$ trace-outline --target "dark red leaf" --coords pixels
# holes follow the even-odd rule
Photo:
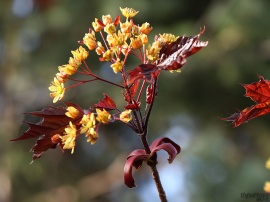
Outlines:
[[[131,152],[127,159],[124,169],[124,180],[126,185],[130,188],[135,187],[135,182],[132,173],[132,168],[133,166],[137,169],[141,167],[143,161],[148,161],[157,151],[162,150],[166,150],[169,155],[169,160],[168,158],[169,163],[172,163],[177,154],[179,154],[181,150],[180,146],[171,140],[171,139],[164,137],[160,138],[159,138],[152,143],[150,147],[151,152],[150,154],[146,154],[145,150],[141,149],[133,150],[135,151]]]
[[[145,157],[142,159],[139,158],[137,159],[133,162],[133,166],[137,169],[140,167],[143,161],[143,160],[147,159],[146,156],[148,157],[149,155],[145,153],[145,150],[141,149],[137,149],[135,150],[129,154],[130,155],[126,158],[128,159],[135,156],[141,157]]]
[[[180,146],[170,139],[166,137],[162,137],[157,139],[151,144],[150,149],[152,154],[162,149],[166,151],[169,155],[169,160],[168,158],[169,163],[172,163],[175,157],[179,154],[181,150]]]
[[[131,70],[127,73],[127,77],[128,85],[133,83],[137,80],[145,80],[149,83],[153,83],[154,79],[156,79],[160,72],[160,70],[177,70],[183,66],[186,62],[186,58],[194,54],[203,48],[207,46],[208,42],[205,42],[198,40],[203,33],[205,29],[203,29],[198,35],[194,36],[187,37],[183,36],[179,37],[176,41],[169,44],[167,43],[164,44],[159,53],[160,60],[155,64],[142,64]],[[154,40],[158,40],[158,36],[157,38]]]
[[[221,118],[221,120],[230,121],[234,124],[235,128],[236,127],[246,122],[259,116],[261,116],[270,113],[270,83],[267,79],[266,81],[262,76],[259,76],[260,80],[257,82],[251,84],[247,84],[243,85],[245,87],[246,91],[245,97],[250,97],[250,98],[257,103],[257,104],[247,108],[238,113],[234,113],[232,116],[225,118]]]
[[[138,80],[142,80],[141,79],[145,80],[150,83],[152,83],[158,74],[160,70],[157,69],[156,65],[152,64],[140,64],[140,65],[133,69],[127,72],[127,84],[129,85],[133,83]]]
[[[111,98],[106,94],[104,94],[104,96],[103,100],[101,100],[96,104],[93,106],[96,108],[100,108],[108,110],[112,110],[117,109],[116,105],[112,99],[113,98]]]
[[[239,113],[236,113],[231,116],[227,118],[221,118],[221,120],[230,121],[234,124],[234,127],[236,127],[240,125],[249,121],[250,120],[263,115],[270,113],[270,102],[264,102],[259,104],[246,108]]]
[[[28,130],[21,135],[17,138],[10,140],[13,141],[23,140],[31,138],[38,138],[35,145],[32,149],[33,155],[33,160],[40,157],[45,151],[51,148],[55,148],[57,144],[53,140],[52,142],[52,137],[56,134],[63,134],[64,130],[70,121],[74,124],[78,123],[81,119],[84,113],[82,109],[77,105],[73,103],[65,103],[67,107],[72,106],[76,108],[79,112],[78,116],[74,119],[70,118],[65,115],[66,111],[66,107],[56,107],[50,106],[45,108],[41,111],[24,113],[32,116],[36,116],[42,118],[41,122],[35,123],[30,123],[26,122],[29,126]]]
[[[153,152],[154,153],[160,150],[164,150],[168,152],[167,153],[169,154],[169,157],[168,162],[171,163],[172,163],[174,159],[178,153],[176,149],[172,144],[168,143],[164,143],[154,148],[151,152],[151,153]]]
[[[143,161],[147,160],[149,158],[149,154],[147,154],[146,155],[145,150],[139,149],[138,150],[134,150],[128,157],[124,167],[124,181],[126,185],[130,188],[132,188],[136,186],[135,183],[132,173],[132,168],[133,166],[137,169],[142,165]]]
[[[265,102],[270,101],[270,81],[266,80],[261,76],[259,76],[260,81],[250,84],[245,84],[243,85],[246,90],[246,94],[245,95],[246,97],[250,97],[253,101],[257,103],[261,103]]]
[[[136,80],[138,81],[134,81],[133,85],[132,83],[128,91],[126,89],[125,95],[124,93],[125,101],[128,103],[134,103],[134,99],[137,93],[138,93],[139,83],[140,85],[140,80]]]
[[[203,31],[202,29],[199,34],[193,37],[193,36],[186,37],[184,36],[179,37],[176,41],[171,43],[172,44],[165,44],[160,51],[159,56],[160,54],[160,60],[158,64],[157,65],[158,68],[165,70],[175,70],[179,69],[183,66],[184,66],[186,62],[186,58],[194,54],[200,50],[208,45],[207,41],[205,42],[198,40],[199,38],[203,33],[205,29],[204,27]]]
[[[129,104],[125,106],[125,109],[138,110],[140,109],[140,103],[137,103],[136,101],[132,101],[135,103],[133,104]]]

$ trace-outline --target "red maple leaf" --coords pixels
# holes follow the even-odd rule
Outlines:
[[[243,123],[260,116],[270,113],[270,81],[266,80],[261,76],[259,76],[260,81],[250,84],[245,84],[243,85],[246,90],[246,91],[245,97],[250,97],[257,104],[250,107],[245,108],[245,109],[238,113],[235,113],[229,117],[221,119],[227,121],[232,121],[235,127],[239,126]]]
[[[200,50],[208,45],[208,42],[200,41],[199,38],[203,33],[205,29],[202,29],[198,35],[194,36],[188,36],[190,37],[183,36],[179,37],[175,42],[169,43],[164,43],[159,53],[159,57],[160,59],[153,64],[141,64],[127,73],[128,80],[128,84],[132,83],[139,79],[143,79],[150,83],[152,83],[159,74],[160,70],[177,70],[184,66],[186,62],[186,58],[196,53]]]
[[[206,28],[202,29],[198,35],[194,36],[188,36],[190,37],[183,36],[179,37],[176,41],[169,44],[165,44],[162,48],[159,53],[160,57],[159,56],[160,60],[157,66],[159,68],[165,70],[175,70],[179,69],[183,66],[184,66],[186,62],[186,58],[196,53],[200,50],[208,45],[207,41],[205,42],[198,40],[200,36],[204,33],[205,29]]]
[[[55,148],[57,145],[57,143],[51,139],[56,134],[63,135],[64,130],[69,124],[70,120],[73,124],[77,124],[81,119],[84,113],[82,109],[78,105],[71,103],[65,102],[67,107],[72,106],[77,109],[79,113],[75,119],[73,119],[65,115],[66,111],[67,113],[66,107],[59,107],[50,106],[40,111],[24,113],[32,116],[36,116],[42,118],[42,120],[36,124],[25,122],[29,127],[29,129],[17,138],[10,140],[13,141],[23,140],[31,138],[38,138],[35,145],[31,150],[33,153],[33,160],[39,158],[46,151],[51,148]]]
[[[108,110],[112,110],[117,109],[116,105],[112,98],[111,98],[106,94],[104,94],[104,96],[103,100],[101,100],[96,104],[94,104],[95,109],[96,108],[100,108]]]

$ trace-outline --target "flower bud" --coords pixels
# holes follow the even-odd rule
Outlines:
[[[129,39],[131,40],[130,45],[131,43],[132,48],[137,49],[141,48],[143,44],[141,39],[139,38],[141,37],[139,37],[135,39],[133,38]]]
[[[104,26],[104,25],[101,21],[96,18],[95,19],[94,23],[93,21],[92,23],[93,29],[94,27],[95,32],[97,32],[101,31]]]
[[[150,24],[146,22],[145,24],[144,22],[140,28],[141,33],[148,35],[151,31],[153,29],[150,25]]]
[[[106,25],[113,23],[111,15],[103,15],[102,18],[103,24]]]
[[[116,28],[114,24],[112,23],[108,24],[107,24],[104,29],[105,32],[109,34],[112,34],[116,32]]]

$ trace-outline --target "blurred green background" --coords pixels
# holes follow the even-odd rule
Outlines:
[[[123,185],[123,168],[126,156],[134,149],[142,147],[137,136],[121,124],[113,124],[101,128],[99,141],[91,147],[82,136],[72,156],[68,150],[64,154],[58,149],[48,151],[39,159],[30,165],[32,155],[29,151],[35,141],[8,142],[20,134],[28,128],[22,121],[38,121],[32,117],[24,116],[22,112],[39,111],[45,106],[53,104],[49,94],[48,87],[57,71],[58,66],[66,63],[71,55],[70,51],[78,47],[77,41],[82,39],[95,17],[101,19],[101,15],[110,14],[114,17],[119,14],[119,7],[131,7],[141,12],[134,18],[137,23],[149,22],[153,26],[152,37],[156,34],[168,32],[177,35],[197,35],[201,27],[206,26],[206,30],[201,39],[209,41],[209,45],[200,52],[189,59],[181,74],[162,73],[159,83],[159,91],[150,122],[149,140],[166,135],[182,146],[182,151],[173,164],[168,165],[166,160],[167,156],[165,152],[160,152],[159,168],[162,180],[170,202],[227,202],[256,201],[255,198],[241,198],[241,193],[263,193],[264,182],[270,179],[270,171],[265,170],[265,162],[270,155],[269,141],[270,125],[270,116],[258,118],[237,128],[233,128],[229,123],[218,120],[254,103],[244,96],[245,90],[240,84],[258,81],[258,74],[270,79],[269,69],[270,63],[270,0],[255,1],[251,0],[167,0],[101,0],[97,1],[81,0],[1,0],[0,5],[0,171],[0,202],[127,202],[148,202],[159,201],[148,166],[144,166],[134,174],[138,187],[129,189]],[[121,91],[113,88],[108,90],[108,86],[94,83],[69,91],[64,100],[79,103],[84,109],[101,99],[104,91],[117,100],[121,100]],[[110,78],[115,75],[103,68],[96,57],[88,61],[92,68],[96,68],[96,73]]]

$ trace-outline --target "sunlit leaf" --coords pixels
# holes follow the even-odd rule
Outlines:
[[[177,70],[184,66],[186,62],[186,58],[196,53],[200,50],[208,45],[207,41],[205,42],[198,40],[199,38],[203,33],[205,29],[203,29],[199,34],[193,37],[193,36],[186,37],[184,36],[179,37],[176,41],[169,44],[165,44],[160,51],[160,60],[158,64],[157,63],[157,67],[166,70]]]
[[[270,113],[270,83],[267,79],[266,81],[262,76],[259,76],[260,80],[257,82],[251,84],[247,84],[243,85],[246,90],[245,96],[250,98],[257,103],[254,105],[246,108],[240,112],[239,113],[235,113],[229,117],[225,118],[221,118],[221,120],[230,121],[234,124],[235,128],[236,127],[250,120],[263,115]]]

